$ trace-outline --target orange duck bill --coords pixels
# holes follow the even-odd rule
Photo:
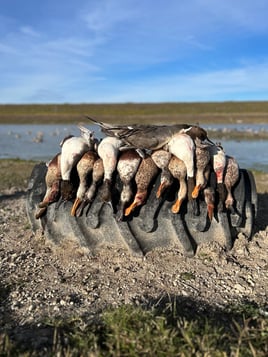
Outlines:
[[[198,185],[196,186],[195,186],[193,191],[192,192],[192,198],[196,199],[198,197],[201,186],[202,185]]]
[[[76,212],[82,201],[80,198],[76,198],[76,199],[73,205],[71,210],[71,214],[72,216],[76,216]]]
[[[160,184],[157,191],[156,196],[158,199],[161,197],[163,193],[169,185],[167,182],[164,182],[160,183]]]
[[[124,214],[125,216],[129,216],[134,209],[138,206],[142,204],[139,201],[135,200],[134,201],[130,206],[126,208]]]
[[[178,198],[174,204],[173,204],[171,209],[172,213],[178,213],[180,210],[181,205],[183,201],[184,200],[179,199]]]
[[[212,220],[214,213],[214,204],[208,204],[207,206],[207,210],[208,216],[210,221],[212,221]]]

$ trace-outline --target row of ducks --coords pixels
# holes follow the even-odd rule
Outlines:
[[[208,139],[206,131],[199,126],[183,124],[169,125],[149,125],[115,126],[100,122],[88,117],[92,121],[99,126],[106,136],[100,142],[95,138],[94,133],[82,126],[78,126],[81,133],[80,137],[70,136],[66,137],[61,143],[61,151],[47,164],[48,168],[45,179],[46,185],[46,192],[36,215],[37,219],[44,215],[49,204],[56,201],[60,202],[75,199],[71,211],[71,215],[80,216],[85,206],[92,202],[99,186],[101,199],[105,202],[112,204],[113,173],[117,172],[122,183],[122,189],[116,219],[121,220],[132,213],[135,208],[145,203],[148,193],[149,185],[161,171],[160,182],[156,195],[158,200],[162,197],[165,190],[172,185],[174,180],[180,181],[176,199],[171,209],[173,213],[178,213],[184,200],[188,199],[193,214],[198,215],[198,210],[196,201],[202,190],[207,207],[207,211],[209,219],[213,218],[215,202],[215,189],[218,193],[218,210],[229,209],[233,210],[234,199],[232,195],[232,188],[239,179],[239,166],[235,159],[226,155],[222,147]],[[216,187],[207,186],[211,171],[214,171],[216,178]],[[75,167],[79,178],[78,189],[74,184],[73,172]],[[136,189],[133,193],[133,180],[136,185]]]

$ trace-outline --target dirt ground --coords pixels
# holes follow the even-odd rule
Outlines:
[[[61,245],[57,246],[43,236],[41,231],[34,235],[30,228],[25,209],[26,190],[19,191],[16,187],[4,192],[0,199],[0,296],[2,303],[0,307],[0,332],[7,330],[25,336],[25,330],[36,328],[56,317],[80,318],[83,324],[108,307],[114,307],[124,304],[143,304],[149,306],[169,297],[180,297],[194,301],[202,308],[203,303],[223,309],[231,305],[247,302],[254,304],[259,307],[262,314],[268,315],[268,193],[264,189],[258,194],[259,208],[253,238],[249,241],[240,233],[231,251],[227,252],[216,242],[200,245],[194,258],[186,258],[180,249],[157,249],[148,253],[144,259],[132,257],[125,249],[108,249],[97,254],[93,254],[73,241],[64,241]],[[267,175],[262,180],[267,181]]]

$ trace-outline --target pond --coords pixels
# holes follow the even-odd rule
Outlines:
[[[44,161],[50,160],[56,153],[60,152],[60,143],[62,139],[68,135],[79,135],[79,130],[76,125],[18,125],[0,125],[0,158],[16,158],[29,160]],[[236,158],[241,168],[253,169],[268,172],[268,140],[247,141],[221,140],[226,153]],[[203,127],[215,130],[221,129],[244,130],[250,130],[257,131],[264,130],[268,131],[268,124],[252,125],[226,125],[207,126]],[[96,136],[100,139],[101,135],[100,129],[89,125],[87,127],[91,130],[95,130]]]

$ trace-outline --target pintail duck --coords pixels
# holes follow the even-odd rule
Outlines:
[[[239,178],[239,166],[235,158],[231,157],[227,155],[226,157],[227,161],[226,166],[224,178],[224,183],[227,190],[227,196],[225,202],[225,204],[226,208],[231,210],[232,211],[234,210],[233,206],[234,200],[232,193],[232,189],[237,182]]]
[[[224,151],[221,145],[217,144],[212,146],[208,148],[210,153],[212,164],[213,169],[216,175],[217,189],[219,196],[219,200],[218,211],[222,213],[225,203],[226,192],[224,182],[224,173],[226,165],[226,156]]]
[[[100,122],[94,119],[87,116],[87,118],[96,124],[101,127],[101,129],[107,136],[116,137],[121,140],[122,144],[122,150],[124,146],[127,147],[136,148],[140,150],[156,150],[164,147],[171,139],[175,134],[180,133],[185,133],[192,137],[194,141],[198,136],[202,141],[206,139],[208,140],[206,131],[202,128],[198,126],[185,124],[163,125],[111,125],[106,123]]]
[[[73,187],[72,183],[70,179],[72,170],[76,165],[85,152],[89,150],[93,150],[96,145],[96,140],[94,136],[94,133],[85,128],[81,126],[79,126],[81,137],[70,136],[64,139],[61,143],[61,174],[62,178],[61,187],[61,195],[63,200],[67,200],[71,198]]]
[[[178,213],[180,210],[181,205],[187,196],[187,186],[186,182],[187,170],[185,163],[180,159],[173,155],[172,156],[168,165],[168,168],[173,177],[179,181],[179,189],[177,195],[177,199],[173,205],[171,209],[173,213]]]
[[[137,191],[133,201],[129,207],[125,209],[125,216],[129,216],[134,209],[136,207],[142,205],[145,201],[147,197],[148,193],[148,189],[150,184],[155,176],[156,176],[158,172],[158,168],[155,164],[151,157],[147,154],[142,160],[135,176],[135,180],[137,187]]]
[[[47,164],[47,172],[45,178],[46,188],[46,192],[42,202],[39,203],[39,211],[38,211],[35,216],[37,220],[38,219],[42,217],[45,213],[49,204],[55,202],[59,199],[60,195],[60,185],[61,177],[60,160],[61,154],[59,153],[48,163]]]
[[[210,155],[207,144],[203,144],[199,138],[196,138],[195,142],[196,146],[195,151],[196,170],[195,181],[196,181],[194,190],[192,192],[192,196],[193,198],[197,198],[199,194],[200,190],[200,189],[205,187],[207,181],[206,176],[207,176],[206,171],[210,171],[209,166],[208,168],[210,161]]]
[[[169,163],[172,156],[172,154],[166,150],[160,149],[155,151],[151,154],[151,157],[157,166],[161,171],[160,185],[159,186],[156,195],[157,199],[161,197],[163,191],[172,184],[172,176],[168,168]]]
[[[76,212],[79,206],[82,202],[84,198],[86,190],[87,190],[88,186],[88,182],[89,176],[92,172],[93,170],[94,164],[98,157],[96,152],[94,151],[87,151],[81,158],[78,162],[76,167],[79,178],[79,184],[78,189],[76,194],[76,198],[72,207],[71,211],[71,215],[74,216],[76,215]]]
[[[112,201],[111,196],[111,190],[112,180],[113,174],[116,168],[119,151],[119,149],[122,144],[121,140],[115,137],[105,137],[99,144],[97,151],[99,156],[103,162],[104,172],[103,185],[101,188],[101,197],[103,201],[111,204]]]
[[[119,208],[118,209],[117,218],[119,221],[123,219],[125,206],[129,202],[133,195],[131,182],[135,175],[141,162],[141,157],[135,150],[131,149],[121,153],[117,165],[117,171],[122,182],[123,186],[120,196]]]

